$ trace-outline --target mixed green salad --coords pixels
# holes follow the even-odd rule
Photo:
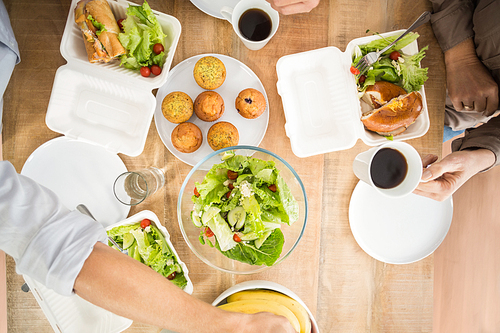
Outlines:
[[[155,66],[163,67],[165,60],[165,48],[164,41],[166,37],[155,15],[145,0],[142,6],[134,6],[130,5],[127,9],[127,18],[120,22],[123,32],[118,35],[119,40],[128,53],[122,56],[120,64],[127,68],[137,70],[146,67],[153,71],[153,74],[157,75],[154,71]]]
[[[228,258],[252,265],[273,265],[280,256],[285,241],[281,228],[282,222],[290,225],[297,221],[299,216],[299,207],[288,186],[280,175],[274,161],[267,161],[240,155],[228,154],[222,163],[213,165],[209,172],[205,176],[202,183],[196,182],[192,200],[194,204],[191,216],[194,225],[201,229],[199,239],[202,244],[207,244],[216,248]]]
[[[107,231],[108,236],[112,238],[119,246],[128,251],[128,255],[140,262],[145,264],[171,281],[180,288],[184,289],[187,284],[187,280],[181,267],[174,253],[170,248],[164,236],[156,226],[148,219],[143,219],[142,221],[131,225],[118,226]],[[108,242],[110,246],[116,248],[114,245]]]
[[[355,68],[358,63],[367,53],[381,50],[398,38],[399,35],[385,37],[381,37],[366,44],[357,46],[354,51],[351,69],[351,73],[356,75],[356,81],[360,95],[364,92],[368,86],[372,85],[377,81],[383,80],[399,85],[408,93],[419,90],[428,78],[427,74],[428,68],[420,68],[420,62],[425,56],[425,52],[429,46],[424,47],[417,53],[413,55],[406,55],[400,50],[420,37],[418,33],[411,32],[396,43],[381,56],[378,61],[373,64],[367,72],[362,75],[357,75],[360,71]]]

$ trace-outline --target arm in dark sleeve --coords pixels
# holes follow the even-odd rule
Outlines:
[[[462,42],[465,40],[474,36],[473,23],[473,15],[475,7],[474,3],[469,0],[431,0],[433,7],[433,14],[431,17],[431,22],[434,33],[443,51],[444,52]]]
[[[473,149],[482,148],[490,150],[495,154],[496,159],[495,163],[492,167],[500,164],[500,115],[489,120],[488,123],[482,125],[476,128],[467,129],[463,138],[458,138],[452,142],[452,151],[458,151],[468,149]]]

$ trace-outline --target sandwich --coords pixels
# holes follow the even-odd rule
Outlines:
[[[385,81],[378,81],[371,85],[366,88],[365,92],[362,97],[362,100],[369,104],[373,109],[379,108],[387,103],[392,99],[399,96],[407,93],[404,89],[397,85],[393,83]]]
[[[377,133],[384,136],[392,136],[400,134],[406,130],[411,124],[413,124],[423,109],[422,97],[419,92],[414,92],[407,94],[401,95],[392,99],[387,103],[380,107],[372,110],[363,114],[361,119],[366,129]]]
[[[120,42],[118,36],[120,29],[108,3],[106,0],[82,0],[77,3],[75,10],[75,21],[82,31],[89,62],[93,63],[98,62],[108,62],[122,55],[128,53]]]

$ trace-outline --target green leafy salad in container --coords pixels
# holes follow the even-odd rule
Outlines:
[[[182,265],[179,261],[175,252],[169,245],[169,243],[160,229],[156,226],[155,222],[147,218],[144,218],[137,223],[125,224],[113,227],[107,231],[108,236],[110,237],[123,249],[128,251],[128,255],[138,261],[147,265],[182,289],[186,289],[188,285],[188,280]],[[108,241],[109,246],[116,247]]]
[[[121,61],[120,65],[130,69],[140,70],[142,76],[148,76],[152,73],[159,76],[164,65],[166,56],[165,49],[165,40],[166,36],[162,28],[155,15],[145,0],[142,6],[136,6],[130,5],[127,9],[127,18],[123,20],[119,20],[119,24],[123,32],[118,35],[118,39],[127,51],[127,54],[121,56]]]
[[[401,86],[407,93],[420,90],[423,85],[428,78],[427,74],[428,68],[420,68],[420,62],[425,56],[425,51],[429,48],[426,46],[414,55],[410,55],[403,53],[402,49],[406,46],[413,42],[419,37],[419,33],[410,32],[385,52],[369,69],[366,73],[359,75],[359,71],[355,68],[362,57],[369,53],[381,50],[398,38],[399,35],[384,37],[383,36],[366,44],[355,47],[351,69],[351,73],[356,75],[356,81],[360,94],[364,92],[368,86],[372,85],[377,81],[387,81]]]
[[[281,228],[282,224],[291,225],[299,219],[299,206],[275,165],[275,161],[266,161],[255,158],[240,155],[228,154],[222,163],[213,165],[201,183],[196,182],[192,200],[194,204],[191,213],[191,218],[195,226],[201,229],[199,239],[202,244],[214,247],[228,258],[252,265],[263,265],[272,266],[280,256],[285,240]]]

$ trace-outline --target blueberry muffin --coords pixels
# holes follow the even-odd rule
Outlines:
[[[179,124],[189,120],[193,113],[193,102],[189,95],[182,92],[177,91],[169,93],[163,100],[162,103],[162,112],[166,119],[171,122]]]
[[[237,145],[239,141],[239,134],[237,129],[235,126],[228,122],[221,121],[212,125],[208,132],[207,137],[207,141],[211,148],[215,151],[224,148]]]
[[[215,57],[211,56],[207,56],[198,60],[194,67],[193,73],[195,80],[199,86],[204,89],[213,90],[219,87],[224,83],[226,76],[226,70],[224,65],[222,61]]]
[[[194,104],[194,112],[201,120],[205,121],[210,122],[214,121],[218,119],[223,115],[225,107],[223,98],[215,91],[205,91],[200,94],[196,97]]]
[[[171,141],[174,147],[179,151],[183,153],[191,153],[197,150],[201,145],[203,140],[202,137],[202,133],[198,126],[192,123],[185,122],[180,124],[175,127],[171,134]]]
[[[260,116],[266,109],[266,101],[264,96],[261,92],[257,90],[252,88],[248,88],[240,92],[235,102],[235,106],[240,115],[248,119],[254,119]]]

